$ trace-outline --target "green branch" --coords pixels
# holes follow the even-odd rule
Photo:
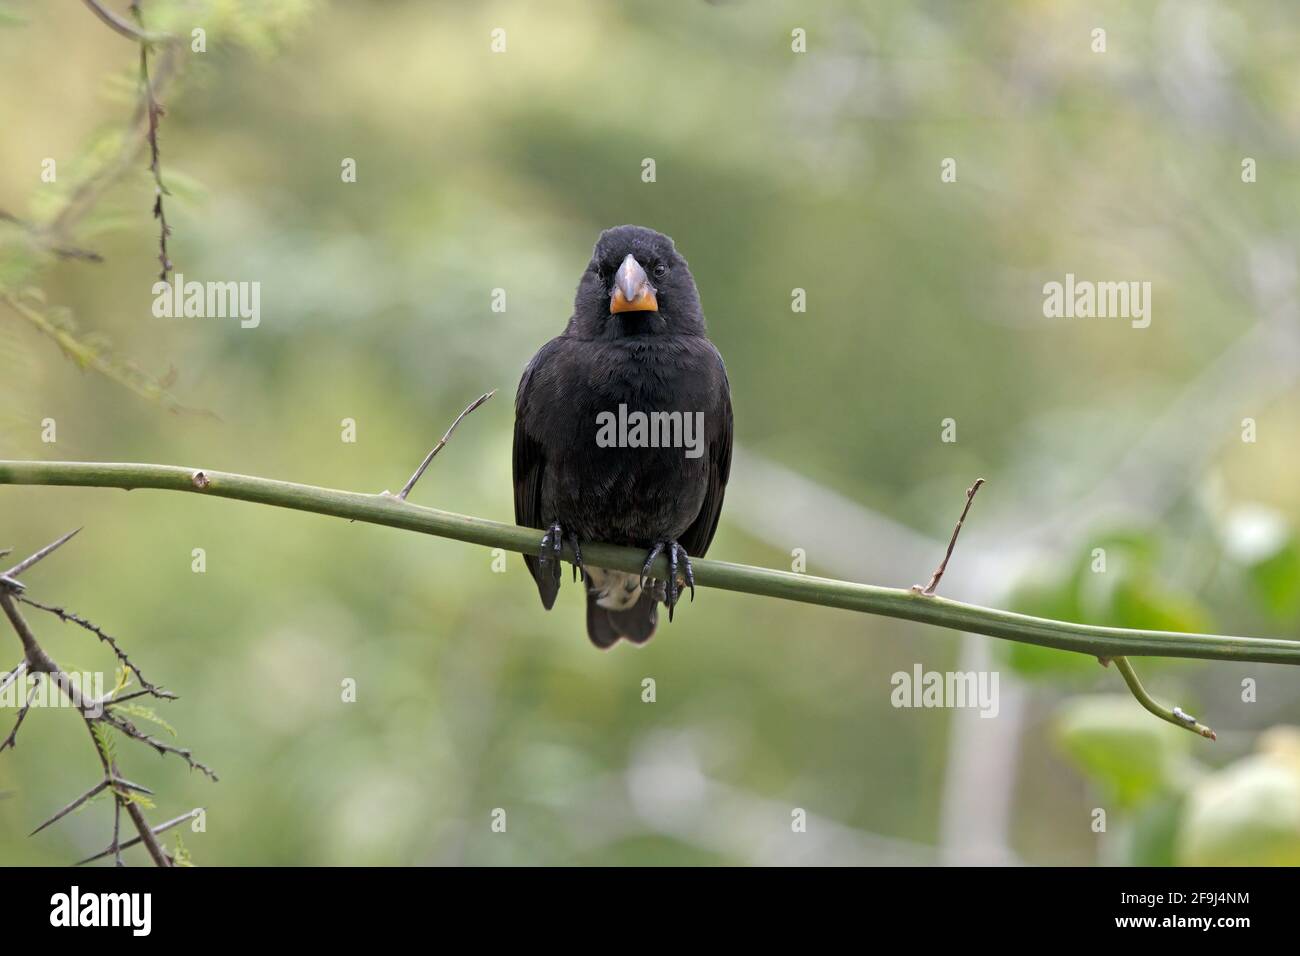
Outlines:
[[[1142,686],[1132,665],[1125,657],[1117,657],[1115,662],[1132,694],[1145,709],[1161,719],[1212,740],[1218,739],[1214,731],[1177,707],[1167,708],[1155,701]]]
[[[693,563],[697,585],[902,619],[1110,659],[1122,656],[1151,656],[1300,664],[1300,641],[1102,627],[1051,620],[954,601],[909,590],[880,587],[698,558]],[[222,472],[156,464],[0,461],[0,484],[72,486],[170,490],[239,500],[350,519],[529,554],[538,552],[541,531],[415,505],[386,494],[364,494]],[[583,543],[583,560],[592,565],[628,572],[640,572],[645,555],[634,548]],[[655,568],[662,577],[667,575],[666,559],[660,558]]]

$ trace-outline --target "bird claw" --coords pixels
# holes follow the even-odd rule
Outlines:
[[[579,540],[576,534],[569,533],[565,535],[564,539],[570,546],[574,556],[574,560],[572,566],[574,582],[585,578],[585,570]]]
[[[575,582],[581,572],[585,574],[579,541],[575,534],[564,532],[560,523],[556,522],[551,525],[543,536],[538,555],[539,569],[545,571],[549,570],[556,584],[560,581],[561,571],[561,558],[564,545],[568,543],[574,554],[573,575]]]
[[[651,549],[643,566],[640,581],[640,585],[643,590],[649,586],[650,574],[651,568],[655,560],[663,550],[665,546],[666,542],[657,542]]]
[[[661,553],[667,552],[669,567],[669,574],[665,584],[665,593],[664,602],[668,609],[669,622],[673,620],[674,611],[681,594],[683,586],[678,579],[679,559],[681,564],[685,587],[689,588],[693,603],[695,587],[693,569],[689,555],[675,539],[654,543],[643,566],[641,577],[641,585],[643,589],[647,587],[653,563]]]

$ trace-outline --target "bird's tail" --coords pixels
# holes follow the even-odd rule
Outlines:
[[[642,591],[635,603],[625,609],[619,610],[607,608],[600,604],[600,591],[589,590],[587,596],[587,629],[590,640],[598,647],[606,650],[622,638],[641,645],[654,634],[657,624],[657,598],[653,587]]]

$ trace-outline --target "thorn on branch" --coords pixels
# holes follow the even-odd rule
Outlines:
[[[90,734],[104,775],[98,783],[37,827],[32,836],[43,831],[107,789],[112,795],[114,804],[113,837],[109,848],[91,860],[112,854],[115,866],[123,865],[122,850],[142,842],[155,864],[165,868],[175,864],[155,835],[193,813],[152,830],[134,794],[152,794],[153,790],[124,778],[119,772],[109,736],[99,733],[101,727],[116,729],[130,738],[147,744],[161,754],[174,753],[215,781],[217,777],[209,767],[195,760],[188,749],[171,746],[138,730],[128,719],[107,712],[107,707],[147,694],[170,700],[176,696],[147,682],[113,637],[84,618],[65,609],[38,602],[22,594],[23,585],[11,576],[35,564],[76,534],[76,530],[53,542],[0,576],[0,607],[23,643],[24,659],[0,680],[0,692],[6,689],[23,673],[43,674],[73,704]],[[91,631],[112,648],[118,660],[136,676],[145,689],[119,698],[89,699],[42,648],[18,607],[19,602],[41,609]],[[32,688],[9,736],[0,745],[0,753],[16,745],[16,735],[31,706],[36,688]],[[121,818],[124,810],[140,836],[124,844],[121,840]]]
[[[193,758],[191,750],[174,746],[147,734],[135,727],[128,719],[106,713],[98,719],[129,737],[146,744],[164,756],[169,753],[174,754],[182,758],[192,770],[198,770],[215,782],[220,779],[211,768]]]
[[[149,795],[153,795],[154,791],[141,785],[132,782],[120,777],[115,777],[111,782],[114,787],[120,787],[129,791],[133,791]]]
[[[160,120],[165,114],[165,109],[157,99],[149,68],[150,44],[166,37],[156,37],[145,31],[141,6],[138,0],[133,0],[129,9],[139,28],[131,28],[133,37],[140,41],[140,78],[142,105],[147,121],[147,140],[149,148],[149,169],[153,176],[155,192],[152,214],[159,224],[159,243],[160,281],[166,282],[173,267],[168,253],[167,242],[171,232],[165,213],[164,196],[171,195],[162,180],[158,133]],[[126,21],[120,21],[123,25],[131,27]],[[86,0],[93,5],[97,0]]]
[[[911,591],[927,596],[933,596],[945,572],[948,563],[953,553],[958,536],[971,507],[974,498],[979,489],[986,481],[979,477],[967,491],[965,505],[955,526],[944,556],[927,585],[923,588],[919,585],[914,585]]]
[[[150,832],[156,836],[186,821],[194,818],[203,808],[195,808],[194,810],[152,828]],[[77,862],[73,866],[80,866],[103,858],[113,853],[115,848],[111,846],[99,853]],[[123,843],[116,849],[123,850],[128,849],[140,843],[142,838],[137,837]]]
[[[109,781],[105,779],[100,781],[90,789],[57,812],[34,830],[28,836],[34,836],[64,817],[109,786]]]
[[[151,689],[146,688],[141,690],[115,697],[106,697],[96,702],[105,707],[115,706],[145,696],[151,696],[162,699],[171,700],[179,699],[178,695],[161,688]]]
[[[14,726],[4,741],[0,743],[0,752],[10,748],[15,748],[17,734],[27,714],[31,707],[36,691],[35,686],[29,692],[25,702],[18,712]]]
[[[82,530],[81,528],[77,528],[61,537],[38,551],[1,574],[0,578],[15,578],[24,571],[31,567],[56,550]],[[18,584],[20,591],[23,585]]]
[[[169,693],[146,680],[138,668],[131,660],[115,639],[89,620],[64,608],[41,603],[25,596],[20,596],[19,600],[28,605],[55,615],[65,622],[71,622],[94,634],[111,648],[119,662],[130,670],[140,683],[144,693],[163,699],[174,699],[175,695]]]

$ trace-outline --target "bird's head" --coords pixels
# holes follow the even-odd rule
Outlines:
[[[634,335],[684,333],[704,333],[704,322],[698,292],[686,261],[676,250],[671,238],[648,228],[631,225],[609,228],[600,235],[579,285],[570,329],[587,338],[610,338]]]

